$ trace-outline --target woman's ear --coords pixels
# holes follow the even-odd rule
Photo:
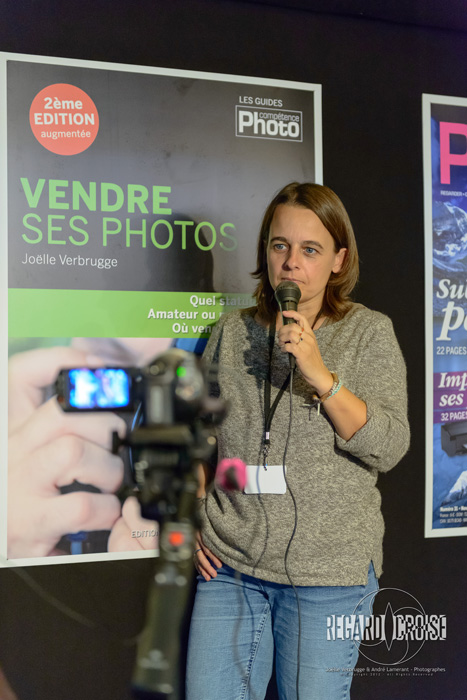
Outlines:
[[[333,273],[339,273],[342,268],[347,252],[348,248],[341,248],[336,254],[335,258],[335,262],[333,267],[332,270]]]

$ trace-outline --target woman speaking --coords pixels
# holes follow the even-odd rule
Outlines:
[[[281,189],[266,209],[258,239],[256,307],[225,315],[214,329],[205,352],[206,361],[219,364],[218,384],[221,396],[229,402],[229,412],[218,433],[219,459],[240,457],[247,465],[244,491],[209,490],[199,504],[202,525],[194,558],[199,575],[190,633],[187,675],[187,700],[263,700],[275,664],[280,700],[348,700],[352,675],[358,656],[358,640],[352,635],[330,635],[330,622],[342,616],[371,615],[371,593],[376,591],[382,570],[382,543],[384,528],[376,477],[395,466],[408,449],[406,368],[389,318],[348,299],[358,279],[358,254],[351,223],[342,202],[332,190],[321,185],[294,182]],[[284,286],[298,289],[298,308],[281,313],[274,293]]]

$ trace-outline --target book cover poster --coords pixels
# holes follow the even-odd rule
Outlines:
[[[113,432],[123,435],[142,422],[128,409],[65,413],[57,401],[57,378],[61,369],[127,368],[127,373],[66,375],[67,400],[82,400],[106,409],[111,391],[120,396],[131,368],[145,368],[153,358],[175,347],[199,353],[221,313],[251,305],[256,242],[263,211],[276,191],[291,180],[322,182],[321,89],[319,85],[236,76],[21,55],[0,54],[0,139],[2,156],[1,201],[2,367],[1,371],[3,451],[0,469],[0,558],[3,565],[47,563],[152,556],[157,548],[157,527],[151,519],[142,519],[134,496],[122,495],[121,484],[137,487],[134,461],[127,465],[109,451]]]
[[[427,473],[425,534],[429,537],[467,535],[467,99],[424,94],[423,108],[425,204],[427,352]]]

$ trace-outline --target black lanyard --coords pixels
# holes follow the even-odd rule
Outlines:
[[[275,343],[276,319],[270,324],[269,337],[269,361],[267,377],[265,382],[264,391],[264,422],[263,445],[263,467],[267,468],[267,459],[270,443],[270,431],[272,420],[279,402],[290,383],[291,373],[290,371],[282,385],[278,393],[272,406],[271,407],[272,365],[273,352]]]

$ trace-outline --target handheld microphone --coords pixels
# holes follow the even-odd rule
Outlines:
[[[219,464],[216,470],[215,482],[222,489],[226,491],[243,491],[246,484],[246,466],[244,462],[238,458],[224,458]]]
[[[290,310],[297,311],[298,303],[301,297],[301,292],[299,287],[295,282],[286,280],[280,283],[275,290],[275,297],[281,312]],[[295,370],[295,357],[291,354],[289,354],[290,368]],[[291,318],[283,317],[283,324],[286,325],[296,322]]]

